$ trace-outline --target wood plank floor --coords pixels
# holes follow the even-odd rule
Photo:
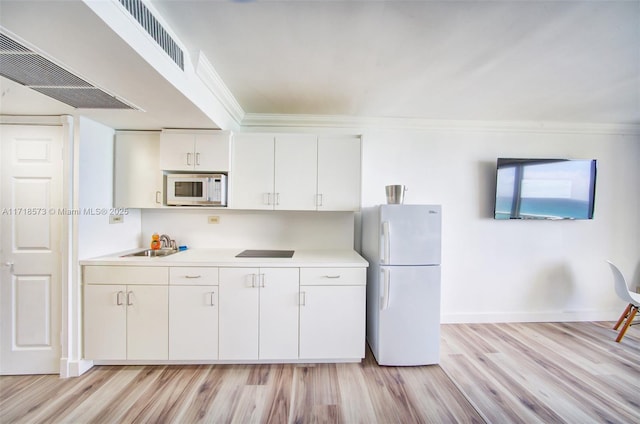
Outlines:
[[[0,423],[251,423],[471,423],[478,422],[501,423],[640,423],[640,327],[632,327],[621,343],[616,343],[612,323],[562,323],[442,325],[441,366],[409,367],[379,367],[369,352],[362,364],[145,366],[99,366],[79,378],[61,379],[56,376],[0,376]]]

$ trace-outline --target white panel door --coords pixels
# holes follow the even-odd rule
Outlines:
[[[170,286],[169,291],[169,360],[214,360],[218,358],[218,286],[201,286]]]
[[[381,263],[389,265],[439,265],[441,260],[441,207],[437,205],[382,205],[380,213],[381,249]]]
[[[57,212],[62,206],[62,127],[2,125],[0,129],[1,154],[0,197],[1,202],[0,215],[0,261],[2,265],[0,285],[0,374],[29,374],[58,373],[60,357],[61,259],[62,215]]]
[[[274,180],[275,200],[275,210],[316,210],[317,195],[317,135],[284,135],[276,137],[275,146],[275,176]]]
[[[162,132],[160,138],[160,168],[163,170],[190,171],[194,170],[195,158],[194,146],[195,144],[195,136],[191,133]]]
[[[365,353],[365,285],[358,286],[301,286],[300,325],[300,359],[350,359],[363,358]]]
[[[402,266],[395,267],[383,267],[384,276],[381,286],[380,300],[378,355],[376,359],[380,365],[420,365],[435,364],[439,362],[440,328],[440,266],[422,266],[418,267]]]
[[[298,359],[298,327],[299,295],[299,268],[261,268],[259,281],[260,289],[259,328],[259,359]]]
[[[253,360],[258,359],[258,347],[259,291],[257,278],[258,274],[258,268],[220,268],[219,273],[219,359],[226,360]]]
[[[360,137],[338,136],[329,137],[323,136],[318,139],[318,187],[317,210],[330,211],[358,211],[360,207],[361,160]]]
[[[196,171],[229,172],[230,162],[230,134],[227,132],[195,134],[195,150],[194,167]]]
[[[234,138],[234,149],[232,170],[230,184],[230,202],[229,207],[235,209],[274,209],[274,136],[266,134],[236,134]]]

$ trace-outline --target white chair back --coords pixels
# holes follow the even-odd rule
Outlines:
[[[631,304],[638,305],[637,300],[632,297],[630,293],[626,282],[623,275],[619,269],[615,265],[609,261],[607,261],[610,267],[614,277],[614,286],[616,293],[620,298],[626,302]]]

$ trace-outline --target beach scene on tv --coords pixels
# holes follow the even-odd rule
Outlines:
[[[496,187],[495,219],[593,219],[593,204],[595,188],[595,161],[589,160],[547,160],[498,159]]]

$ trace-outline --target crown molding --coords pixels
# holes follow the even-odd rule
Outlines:
[[[519,121],[440,120],[417,118],[392,118],[386,117],[380,118],[339,115],[269,114],[246,113],[241,123],[243,128],[264,127],[310,127],[333,128],[380,129],[394,129],[435,131],[439,130],[456,131],[516,132],[555,133],[594,134],[620,134],[636,135],[640,134],[640,124],[585,123],[579,122]]]
[[[215,70],[213,66],[208,60],[202,51],[199,51],[195,60],[195,70],[196,74],[204,84],[222,105],[225,109],[238,124],[242,122],[246,114],[224,82]]]

